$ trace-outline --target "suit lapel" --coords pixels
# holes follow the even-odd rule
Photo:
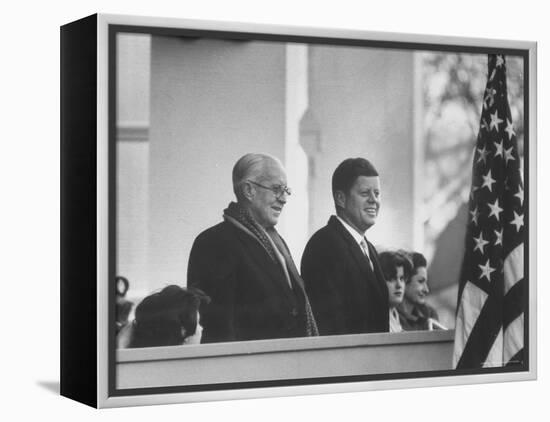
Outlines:
[[[372,270],[361,248],[352,236],[338,220],[335,216],[331,216],[328,224],[334,228],[343,238],[346,242],[349,251],[354,260],[356,261],[360,268],[365,280],[373,280],[372,284],[376,289],[379,295],[384,295],[379,281],[384,279],[380,277],[381,273],[378,261],[376,257],[377,256],[373,246],[368,241],[369,254],[373,267]]]
[[[289,250],[288,246],[282,237],[277,233],[276,235],[282,244],[282,248],[286,249],[284,254],[283,252],[283,256],[285,256],[286,265],[290,276],[302,291],[306,290],[305,289],[303,281],[296,267]]]
[[[232,225],[252,260],[273,280],[273,284],[279,287],[289,299],[291,303],[295,300],[294,295],[287,281],[280,263],[273,261],[258,239],[238,228]]]
[[[373,275],[367,260],[360,247],[350,233],[346,229],[338,220],[336,217],[332,216],[329,221],[329,225],[332,226],[345,241],[348,248],[350,254],[357,263],[365,277],[369,275]]]

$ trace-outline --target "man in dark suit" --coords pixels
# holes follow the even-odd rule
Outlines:
[[[335,170],[332,180],[332,191],[336,209],[336,216],[331,216],[327,225],[316,232],[307,244],[302,258],[301,271],[321,335],[384,332],[389,331],[389,309],[387,288],[385,282],[374,246],[366,240],[366,231],[375,224],[380,207],[380,182],[378,172],[368,160],[361,158],[350,158],[343,161]]]
[[[201,323],[204,327],[202,343],[213,342],[268,339],[317,335],[317,329],[301,278],[284,241],[274,228],[291,192],[287,185],[286,174],[279,160],[265,154],[247,154],[237,161],[233,169],[233,188],[238,202],[232,202],[223,212],[224,221],[202,232],[195,240],[190,255],[188,269],[188,282],[191,286],[198,287],[211,297],[211,303],[201,310]]]

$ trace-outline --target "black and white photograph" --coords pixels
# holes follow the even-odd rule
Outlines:
[[[543,5],[532,0],[443,3],[431,0],[364,2],[214,0],[137,2],[125,0],[61,1],[53,3],[25,2],[6,5],[3,33],[4,150],[2,155],[3,245],[3,419],[81,421],[220,420],[246,422],[381,420],[395,421],[538,420],[545,414],[548,299],[546,256],[548,155],[547,130],[548,31]]]
[[[530,45],[518,43],[455,44],[361,35],[354,38],[293,33],[214,30],[209,26],[109,25],[110,85],[109,185],[110,189],[109,304],[115,306],[114,320],[109,322],[109,394],[122,397],[157,392],[185,392],[376,381],[504,373],[524,379],[531,375],[529,285],[529,123]]]

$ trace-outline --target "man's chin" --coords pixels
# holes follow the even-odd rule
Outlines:
[[[376,221],[375,219],[370,219],[366,221],[365,220],[365,224],[366,230],[370,229],[371,227],[375,225]]]
[[[272,216],[270,220],[271,223],[275,225],[276,224],[277,224],[280,218],[281,214],[280,212],[273,215]]]

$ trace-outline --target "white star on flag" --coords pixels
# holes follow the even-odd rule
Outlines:
[[[487,174],[488,175],[482,176],[483,180],[483,183],[481,187],[487,187],[491,193],[492,191],[492,184],[493,184],[497,181],[491,177],[491,170],[489,170]]]
[[[499,215],[503,210],[503,209],[499,207],[498,201],[498,197],[493,204],[488,203],[487,205],[488,205],[491,210],[489,217],[494,216],[499,222]]]
[[[494,230],[495,236],[496,234],[495,246],[500,245],[498,244],[502,245],[503,231],[503,229],[499,230]]]
[[[504,152],[506,164],[508,164],[508,161],[511,161],[516,160],[514,159],[512,151],[513,151],[513,147],[509,147],[511,148],[505,150]]]
[[[480,126],[482,130],[487,130],[488,132],[489,128],[489,127],[485,119],[481,119],[481,121]]]
[[[490,266],[490,260],[488,259],[485,265],[478,265],[481,270],[480,281],[484,276],[489,282],[491,281],[490,274],[496,270]]]
[[[523,215],[518,215],[514,210],[514,219],[509,223],[516,226],[516,229],[518,233],[520,229],[524,224],[524,219]]]
[[[524,197],[524,191],[522,187],[520,185],[518,188],[518,191],[514,196],[519,198],[520,200],[521,205],[523,205]]]
[[[482,149],[479,149],[478,147],[477,151],[479,152],[478,164],[481,161],[483,161],[485,165],[487,156],[489,153],[484,146]]]
[[[498,125],[504,121],[498,117],[498,110],[495,110],[495,113],[491,115],[490,129],[494,129],[493,128],[498,132],[498,129],[499,131]]]
[[[494,102],[494,95],[495,95],[497,91],[494,89],[487,89],[486,91],[486,95],[484,99],[484,103],[483,104],[484,108],[492,107],[492,106]],[[488,106],[487,104],[488,101]]]
[[[478,213],[477,207],[472,211],[470,211],[470,213],[472,216],[472,222],[477,225],[477,220],[479,216],[479,211]]]
[[[481,231],[480,234],[478,238],[473,238],[476,244],[474,248],[474,252],[475,251],[479,249],[482,254],[484,253],[484,249],[485,245],[489,243],[489,242],[483,239],[483,234]]]
[[[516,135],[515,134],[515,131],[514,131],[512,122],[507,119],[506,118],[507,124],[505,131],[508,133],[509,140],[511,140],[512,136]]]
[[[501,157],[503,153],[503,140],[499,141],[501,142],[496,142],[495,140],[494,144],[496,149],[496,151],[494,155],[495,158],[500,155]]]

